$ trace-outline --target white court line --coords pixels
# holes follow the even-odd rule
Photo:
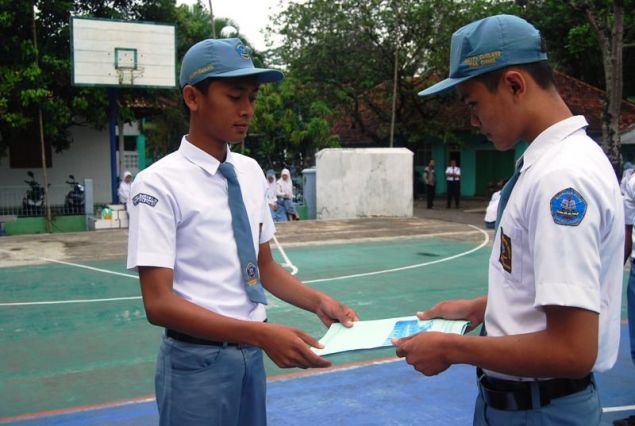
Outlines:
[[[402,267],[383,270],[365,273],[356,274],[337,277],[303,281],[305,283],[314,283],[339,280],[362,277],[370,276],[401,271],[418,268],[451,260],[470,254],[478,250],[488,244],[489,240],[489,234],[476,226],[468,225],[482,233],[485,236],[485,240],[477,247],[462,253],[448,257],[428,262]]]
[[[275,236],[276,235],[273,235],[273,239],[279,252],[280,252],[285,262],[282,266],[288,267],[292,270],[290,271],[291,275],[295,275],[298,271],[298,269],[290,260]]]
[[[131,296],[129,297],[106,298],[98,299],[85,299],[67,300],[51,301],[29,302],[0,303],[0,307],[17,306],[46,305],[64,304],[83,303],[87,303],[106,302],[111,301],[134,300],[141,299],[141,296]]]
[[[482,233],[485,237],[484,241],[477,247],[455,255],[433,261],[402,267],[364,273],[335,277],[304,281],[304,283],[312,283],[333,281],[383,274],[418,268],[448,261],[470,254],[480,249],[489,243],[489,234],[483,230],[473,225],[467,225]],[[141,299],[141,296],[132,296],[130,297],[91,299],[84,299],[51,301],[27,302],[8,302],[0,303],[0,307],[19,306],[41,305],[73,303],[89,303],[128,300]],[[35,256],[28,256],[28,257],[85,269],[131,278],[138,279],[136,275],[121,273],[69,262]],[[0,251],[15,255],[16,253],[6,250],[0,248]]]
[[[618,412],[635,410],[635,405],[629,405],[627,406],[606,407],[602,408],[602,413]]]

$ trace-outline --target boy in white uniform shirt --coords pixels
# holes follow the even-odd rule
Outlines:
[[[280,367],[327,367],[330,363],[309,349],[320,344],[304,331],[290,326],[266,323],[264,288],[282,300],[315,313],[327,326],[336,320],[349,327],[358,317],[353,310],[322,293],[303,285],[273,260],[269,244],[275,230],[266,198],[266,180],[260,167],[253,159],[230,151],[227,145],[244,139],[253,114],[259,84],[279,81],[284,77],[280,71],[254,68],[248,50],[239,39],[203,40],[190,48],[183,58],[180,81],[184,102],[190,113],[189,134],[183,137],[179,150],[163,158],[139,174],[132,187],[129,237],[128,268],[138,268],[146,313],[150,323],[167,328],[162,340],[155,378],[157,401],[161,425],[266,425],[266,382],[262,350]]]
[[[624,198],[625,228],[624,262],[631,260],[629,276],[626,293],[627,297],[627,309],[631,359],[635,364],[635,252],[633,252],[633,224],[635,221],[635,174],[632,173],[632,168],[624,170],[624,175],[620,186],[622,190]],[[614,422],[614,424],[622,426],[635,425],[635,416],[628,417]],[[631,171],[627,176],[627,171]]]
[[[469,319],[473,328],[484,322],[486,336],[464,336],[435,333],[426,333],[395,341],[398,355],[425,375],[436,375],[454,364],[476,365],[479,390],[474,415],[475,425],[596,425],[600,423],[601,409],[593,373],[607,370],[614,364],[618,351],[623,270],[624,218],[619,186],[611,165],[599,146],[585,134],[585,118],[572,114],[557,92],[540,33],[531,24],[515,16],[499,15],[471,23],[455,32],[452,38],[449,78],[421,92],[423,96],[455,88],[471,111],[471,123],[490,139],[498,150],[509,150],[521,139],[531,144],[517,163],[517,171],[501,192],[495,240],[489,263],[488,295],[471,300],[456,300],[443,302],[416,316],[422,319],[436,317]]]

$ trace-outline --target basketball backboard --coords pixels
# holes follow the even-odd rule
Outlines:
[[[171,88],[176,86],[175,26],[171,25],[134,21],[122,21],[77,17],[71,17],[72,84],[80,86],[144,87]]]

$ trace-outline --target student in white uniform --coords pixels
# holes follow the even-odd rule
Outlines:
[[[491,198],[486,209],[486,212],[484,217],[485,227],[489,229],[494,229],[495,225],[500,196],[501,191],[499,190],[492,194]]]
[[[627,299],[627,311],[631,359],[635,364],[635,252],[633,249],[633,224],[635,221],[635,174],[630,173],[630,176],[622,180],[621,187],[623,191],[624,201],[625,223],[625,235],[624,258],[625,263],[630,257],[630,269],[628,282],[626,291]],[[631,416],[613,423],[616,425],[635,425],[635,416]]]
[[[320,345],[315,339],[296,327],[267,323],[265,289],[278,298],[315,314],[328,326],[336,320],[349,327],[358,316],[351,308],[301,283],[273,260],[269,244],[275,230],[266,198],[266,180],[260,167],[253,159],[230,151],[227,145],[244,139],[253,115],[259,84],[279,81],[284,77],[280,71],[255,68],[248,50],[238,38],[201,41],[191,47],[183,58],[180,79],[183,100],[190,114],[189,131],[183,138],[179,149],[138,174],[132,186],[128,259],[128,268],[138,268],[148,322],[165,328],[156,369],[156,395],[161,425],[194,425],[245,426],[266,424],[266,380],[263,362],[263,351],[280,367],[327,367],[331,363],[309,349]]]
[[[286,168],[282,169],[280,178],[277,182],[277,193],[279,205],[283,206],[286,212],[287,217],[289,221],[298,220],[297,213],[295,207],[294,198],[293,183],[291,179],[290,171]]]
[[[446,208],[450,208],[452,200],[454,200],[455,208],[459,208],[460,198],[460,190],[461,170],[457,165],[456,160],[450,160],[449,166],[447,167],[445,172],[446,178]]]
[[[132,173],[126,170],[123,175],[123,179],[122,179],[118,188],[118,193],[119,203],[122,204],[127,205],[130,198],[130,194],[132,182]]]
[[[471,123],[490,139],[498,150],[509,150],[521,139],[530,145],[517,164],[520,175],[515,173],[501,193],[498,226],[490,259],[488,295],[474,299],[446,301],[416,315],[422,319],[436,317],[469,319],[473,328],[484,322],[486,336],[464,336],[436,333],[424,333],[394,342],[397,346],[397,354],[425,375],[436,375],[455,363],[476,365],[479,391],[475,408],[474,425],[596,425],[600,423],[601,409],[593,374],[613,367],[618,351],[623,270],[624,216],[619,186],[611,165],[599,146],[585,134],[586,119],[572,114],[557,92],[540,32],[523,19],[508,15],[498,15],[471,23],[454,33],[452,40],[449,78],[421,92],[422,97],[454,88],[471,111]]]

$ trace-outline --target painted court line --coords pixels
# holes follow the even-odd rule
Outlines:
[[[298,268],[292,263],[288,257],[277,239],[275,235],[273,235],[273,239],[276,246],[278,250],[282,256],[285,262],[282,266],[287,267],[291,269],[290,273],[293,275],[296,275],[298,271]]]
[[[112,408],[134,404],[147,403],[155,400],[155,396],[146,396],[127,400],[104,403],[92,404],[84,405],[70,408],[45,411],[34,413],[30,413],[14,416],[0,418],[0,423],[19,421],[27,420],[46,417],[56,416],[74,413],[86,412],[101,409]]]
[[[489,234],[477,227],[472,225],[467,225],[482,233],[485,237],[484,241],[479,246],[464,252],[438,260],[402,267],[370,272],[336,277],[303,281],[306,283],[314,283],[331,281],[340,280],[370,276],[383,274],[413,269],[440,263],[455,259],[472,253],[480,249],[489,243]]]
[[[452,260],[468,255],[479,250],[488,244],[490,240],[487,232],[473,225],[467,225],[484,235],[484,240],[476,247],[461,253],[437,260],[402,267],[349,275],[304,281],[305,284],[318,283],[385,274],[419,268]],[[93,303],[141,299],[141,296],[131,296],[129,297],[90,299],[84,299],[49,301],[23,302],[4,302],[0,303],[0,307],[11,307],[20,306],[43,305],[81,303]],[[47,258],[34,256],[27,256],[29,257],[65,265],[129,278],[138,279],[138,275],[127,274],[89,266]],[[2,249],[0,251],[14,255],[15,253]],[[284,253],[283,257],[288,264],[291,264]]]
[[[617,412],[628,411],[635,410],[635,405],[626,405],[628,406],[624,406],[608,407],[602,408],[602,412],[606,413]]]

